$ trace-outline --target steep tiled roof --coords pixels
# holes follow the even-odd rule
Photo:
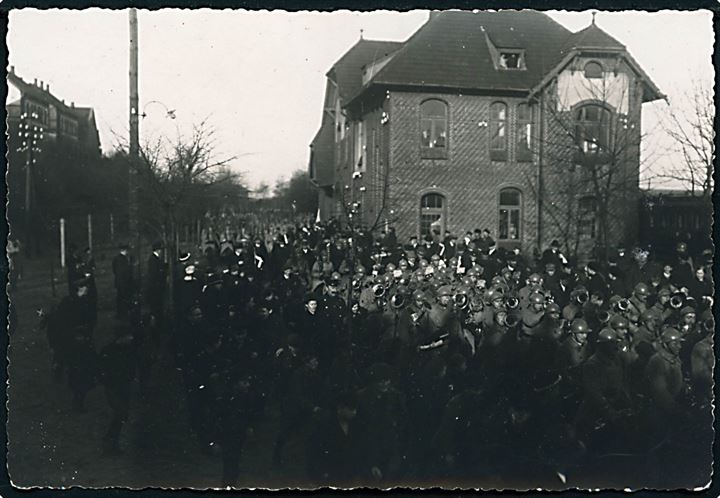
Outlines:
[[[525,10],[522,11],[476,12],[449,11],[437,13],[409,39],[393,58],[373,79],[373,83],[423,85],[455,88],[528,90],[540,81],[544,75],[560,61],[563,55],[561,50],[571,32],[541,12]],[[524,49],[526,70],[497,70],[492,55],[493,48]]]
[[[596,48],[609,49],[624,50],[625,46],[600,28],[593,22],[589,26],[578,32],[571,35],[564,45],[564,50]]]
[[[365,65],[382,58],[396,51],[402,46],[402,42],[397,42],[361,39],[336,62],[328,73],[334,80],[338,86],[339,94],[343,101],[356,94],[360,89],[362,85],[362,69]]]

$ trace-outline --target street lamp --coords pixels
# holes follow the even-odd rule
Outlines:
[[[143,111],[141,115],[140,115],[143,119],[147,117],[146,109],[152,104],[156,104],[162,106],[166,113],[166,117],[170,119],[176,119],[176,112],[174,109],[170,109],[163,103],[157,100],[153,100],[146,103],[144,107],[143,106]]]

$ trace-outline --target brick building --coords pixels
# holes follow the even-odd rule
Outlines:
[[[538,11],[464,12],[432,12],[427,22],[404,43],[360,40],[327,72],[327,84],[321,126],[311,145],[310,175],[318,189],[321,218],[346,217],[354,205],[355,215],[369,228],[392,224],[402,239],[412,235],[461,233],[487,227],[502,247],[543,248],[557,238],[573,256],[587,254],[596,246],[636,240],[637,229],[641,104],[662,98],[662,94],[623,46],[594,23],[574,34]]]
[[[26,246],[40,247],[43,243],[43,234],[54,230],[51,226],[56,215],[61,212],[66,214],[78,198],[69,194],[64,188],[76,182],[77,177],[70,174],[101,163],[102,154],[94,110],[88,107],[78,107],[72,101],[68,104],[51,93],[50,85],[36,79],[31,83],[19,77],[12,66],[6,76],[8,87],[6,103],[8,133],[7,174],[8,197],[7,214],[14,236],[22,236]]]

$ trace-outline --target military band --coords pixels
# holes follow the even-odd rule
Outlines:
[[[711,253],[694,261],[685,242],[679,242],[674,257],[660,259],[645,248],[617,248],[607,258],[579,265],[565,256],[557,240],[533,257],[497,246],[488,230],[468,231],[464,237],[429,235],[400,245],[393,230],[379,234],[344,231],[337,222],[276,224],[264,233],[211,238],[172,261],[160,242],[153,245],[140,286],[133,278],[126,245],[112,261],[116,293],[117,328],[114,339],[96,354],[93,333],[97,305],[91,260],[80,254],[69,271],[70,296],[59,305],[47,327],[56,375],[66,373],[73,392],[72,406],[79,411],[96,378],[105,389],[113,415],[102,445],[106,451],[120,451],[119,438],[131,404],[130,386],[151,384],[158,359],[169,356],[182,377],[192,434],[207,451],[219,452],[223,463],[223,484],[236,484],[246,438],[275,412],[270,465],[279,470],[287,463],[288,442],[299,438],[305,441],[306,476],[314,485],[374,485],[451,478],[474,482],[536,471],[553,476],[621,454],[665,459],[682,458],[685,439],[681,427],[702,427],[709,412],[714,322],[712,312]]]

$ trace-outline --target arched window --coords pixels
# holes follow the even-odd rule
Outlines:
[[[515,188],[505,188],[500,191],[499,198],[499,214],[498,237],[499,241],[514,241],[519,242],[521,238],[522,208],[522,195],[521,191]]]
[[[597,220],[597,203],[595,198],[591,196],[579,198],[578,205],[578,233],[581,238],[595,238],[596,234]]]
[[[444,196],[437,193],[430,193],[422,196],[421,200],[419,225],[420,237],[433,233],[437,233],[440,237],[444,237],[446,225],[446,218],[447,204]]]
[[[603,106],[596,104],[587,104],[580,107],[575,110],[575,123],[576,141],[585,153],[596,153],[608,148],[610,140],[610,128],[611,112]]]
[[[502,102],[495,102],[490,107],[490,160],[503,161],[507,160],[507,105]]]
[[[517,140],[516,155],[517,161],[522,162],[528,162],[532,161],[533,145],[533,130],[532,109],[528,104],[522,103],[517,105],[517,119],[516,142]]]
[[[584,69],[584,73],[586,78],[603,78],[603,69],[600,63],[594,61],[590,61],[585,65]]]
[[[421,121],[421,147],[424,149],[446,149],[448,137],[447,132],[448,127],[447,124],[447,104],[439,100],[434,99],[423,102],[420,107]]]

